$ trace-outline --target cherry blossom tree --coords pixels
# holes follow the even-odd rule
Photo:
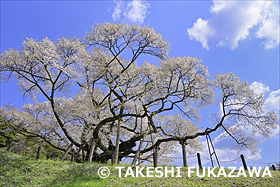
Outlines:
[[[25,136],[40,138],[53,147],[62,151],[73,145],[77,155],[86,153],[84,160],[107,161],[112,158],[116,162],[124,157],[133,157],[139,153],[139,160],[151,160],[153,150],[160,148],[159,154],[171,155],[176,149],[176,142],[187,142],[187,151],[194,152],[201,148],[200,143],[197,138],[221,129],[229,136],[235,139],[238,145],[253,149],[256,145],[252,136],[248,136],[243,129],[247,128],[253,132],[269,137],[271,130],[277,126],[277,117],[275,113],[271,112],[267,114],[263,110],[263,95],[256,95],[246,82],[241,82],[238,77],[233,74],[225,74],[217,75],[214,79],[210,77],[206,66],[202,65],[200,60],[192,57],[172,57],[168,56],[169,44],[150,27],[133,26],[122,24],[103,23],[94,25],[84,38],[60,38],[53,42],[47,38],[39,41],[30,38],[23,42],[23,48],[19,50],[8,50],[1,54],[0,65],[2,80],[7,80],[11,77],[15,77],[24,94],[28,95],[33,99],[30,104],[26,104],[19,109],[9,105],[1,108],[1,115],[11,122],[10,126]],[[206,131],[199,127],[199,110],[213,103],[221,103],[222,112],[217,112],[215,124]],[[143,59],[152,59],[153,63],[148,62]],[[38,98],[44,98],[44,102],[39,102]],[[219,96],[215,100],[214,93]]]

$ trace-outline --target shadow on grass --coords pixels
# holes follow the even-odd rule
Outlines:
[[[45,185],[49,187],[56,186],[66,186],[64,187],[73,186],[98,186],[106,186],[107,182],[106,179],[101,179],[97,174],[98,168],[103,165],[93,163],[95,164],[82,164],[74,166],[72,166],[69,168],[65,169],[58,174],[53,180],[49,182],[49,183]]]
[[[37,160],[19,155],[13,153],[5,150],[0,149],[0,186],[82,186],[80,185],[74,185],[77,184],[91,182],[95,182],[93,181],[104,183],[104,181],[98,177],[97,172],[98,168],[103,165],[97,163],[91,164],[83,164],[71,163],[67,161],[40,160]]]
[[[30,172],[34,169],[30,166],[30,162],[35,162],[35,160],[30,158],[28,158],[14,154],[14,153],[0,149],[0,179],[1,177],[0,185],[8,184],[13,186],[26,185],[26,184],[30,186],[31,182],[25,175]],[[26,180],[18,180],[18,178],[24,179]]]

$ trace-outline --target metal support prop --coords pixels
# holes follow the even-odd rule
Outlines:
[[[208,130],[211,130],[208,128],[206,128],[205,133],[206,131],[206,136],[207,144],[209,152],[210,159],[211,161],[212,167],[214,167],[214,165],[212,157],[214,155],[216,159],[219,169],[220,167],[220,166],[217,155],[214,148],[212,141],[208,132]],[[209,143],[210,143],[212,148],[213,152],[211,152]]]

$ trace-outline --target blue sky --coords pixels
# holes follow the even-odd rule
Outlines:
[[[133,1],[12,1],[1,1],[1,52],[11,48],[20,50],[22,41],[27,37],[39,40],[47,37],[54,41],[56,38],[77,36],[82,38],[94,23],[109,22],[125,22],[129,24],[136,24],[153,27],[157,32],[162,34],[164,39],[171,43],[170,56],[195,56],[203,61],[204,65],[208,66],[210,75],[233,72],[243,80],[251,84],[255,91],[265,93],[266,98],[265,107],[273,110],[279,114],[279,100],[280,96],[279,81],[279,1],[227,1],[223,2],[215,1]],[[269,140],[261,140],[258,154],[254,155],[247,151],[242,152],[246,157],[263,162],[279,161],[279,129],[277,129]],[[14,80],[7,83],[1,83],[1,97],[0,101],[1,107],[11,102],[18,107],[29,100],[23,97]],[[234,143],[219,139],[214,137],[220,160],[234,159],[238,156],[234,151]],[[202,112],[203,119],[201,123],[203,127],[210,126],[209,120],[211,112],[218,112],[218,107],[213,107]],[[175,164],[180,165],[181,160],[177,160]],[[248,161],[248,165],[258,165]],[[234,165],[239,166],[239,161]],[[195,165],[195,161],[189,161]],[[208,156],[206,151],[204,156]]]

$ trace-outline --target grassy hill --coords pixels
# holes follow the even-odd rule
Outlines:
[[[123,178],[118,178],[118,170],[110,164],[106,165],[111,171],[111,175],[106,179],[101,179],[97,174],[98,168],[104,165],[103,164],[95,163],[77,164],[79,163],[71,163],[67,161],[37,160],[22,156],[0,149],[0,186],[6,187],[19,186],[59,186],[72,187],[76,186],[78,187],[89,186],[91,187],[96,186],[98,187],[107,186],[173,186],[237,186],[241,187],[248,186],[269,186],[273,187],[280,186],[280,171],[271,171],[272,177],[235,177],[237,178],[220,177],[216,178],[212,177],[204,177],[200,178],[195,176],[188,178],[184,173],[181,175],[187,177],[148,178],[144,177],[135,178],[131,177]],[[125,167],[129,165],[121,165]],[[184,168],[183,172],[186,172]]]

